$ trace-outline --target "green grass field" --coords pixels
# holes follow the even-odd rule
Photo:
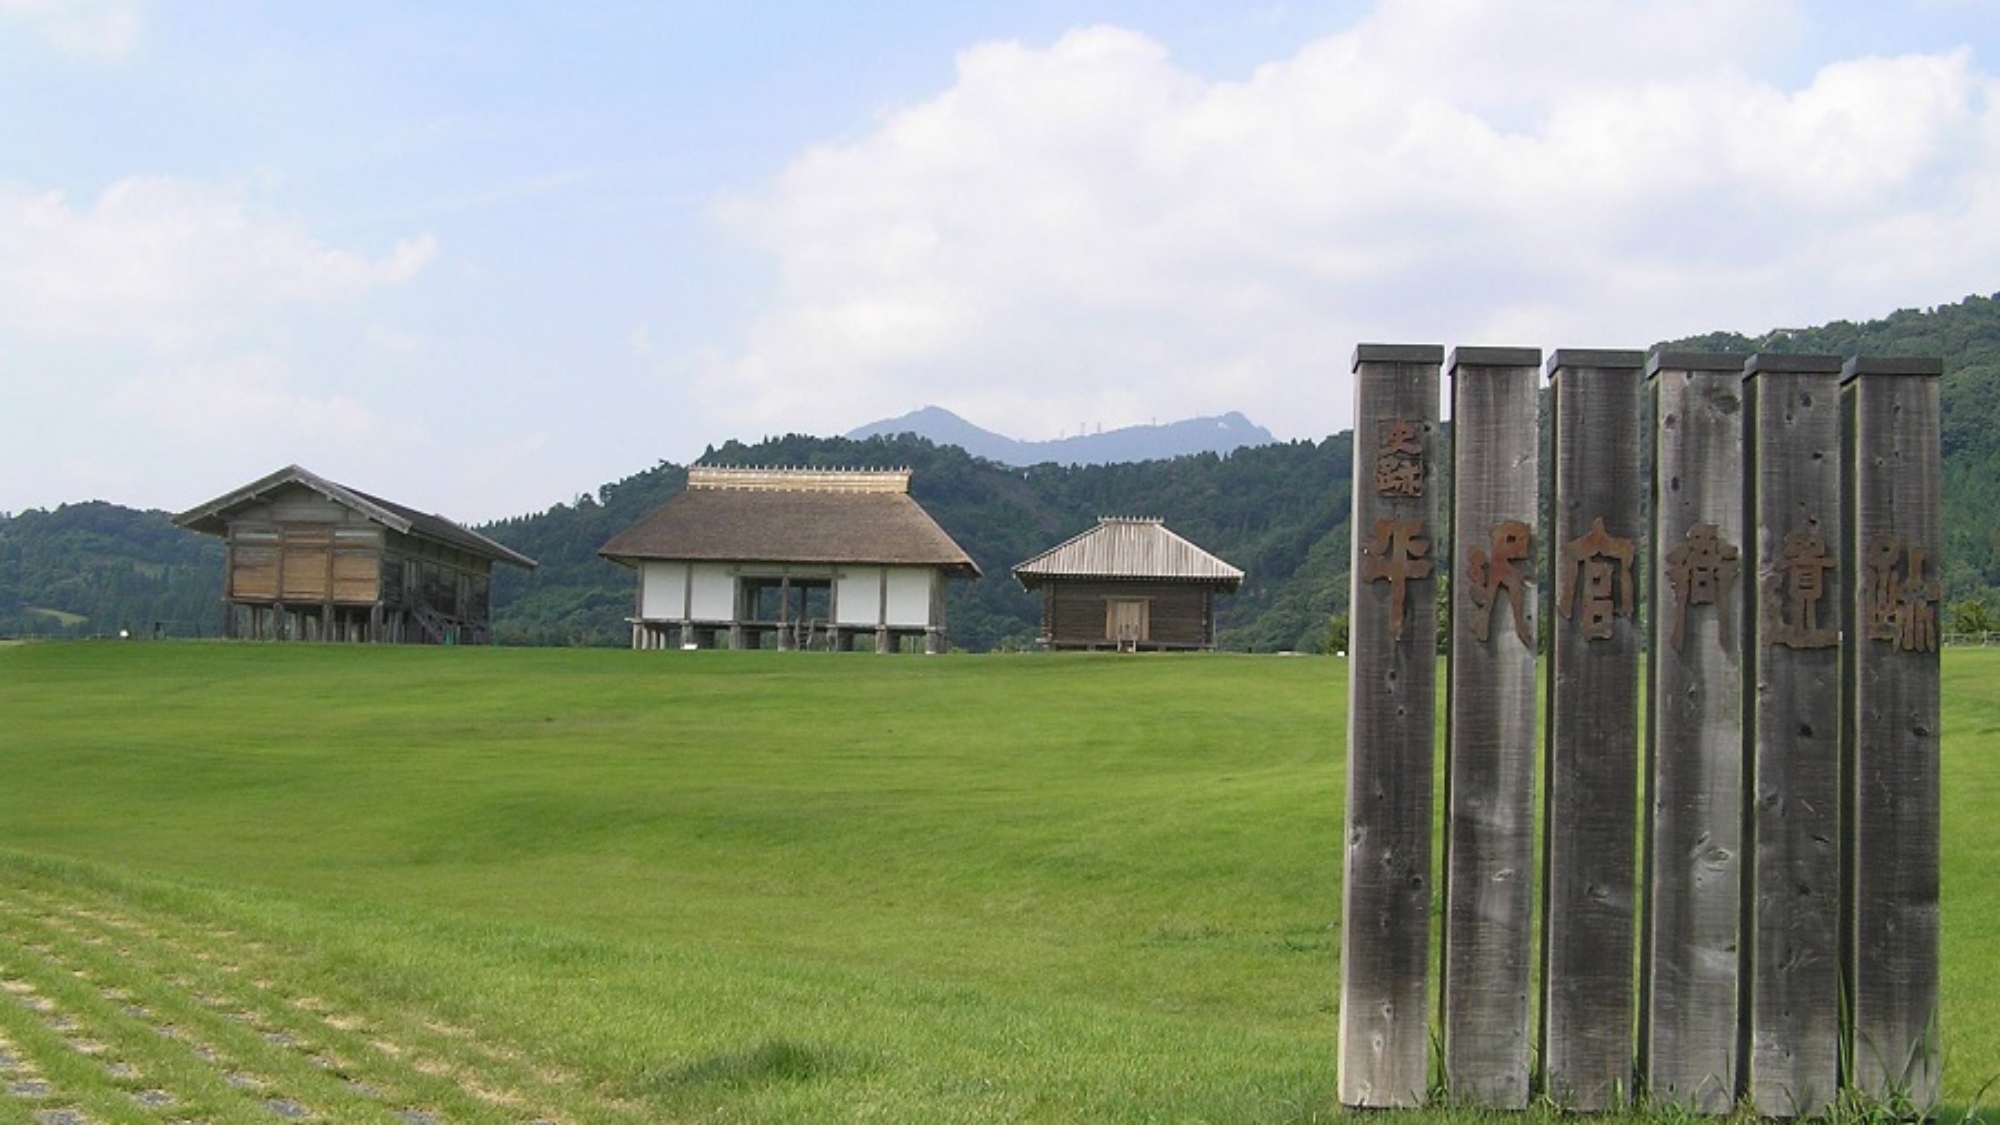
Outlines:
[[[1333,1118],[1345,665],[1318,658],[842,655],[81,643],[0,647],[0,981],[0,1124],[67,1110],[89,1121],[595,1122],[1308,1121]],[[1984,823],[2000,761],[2000,652],[1946,654],[1945,965],[1948,1115],[1963,1115],[2000,1068],[2000,980],[1988,970],[2000,917],[2000,859]]]

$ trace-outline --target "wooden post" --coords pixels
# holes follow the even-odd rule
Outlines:
[[[1641,438],[1642,352],[1557,350],[1548,362],[1556,395],[1555,533],[1552,548],[1555,596],[1546,757],[1547,805],[1544,854],[1542,1059],[1547,1093],[1564,1108],[1582,1111],[1609,1111],[1629,1104],[1633,1076],[1635,890],[1640,633],[1636,616],[1638,565],[1644,546],[1645,448]]]
[[[1839,638],[1843,616],[1839,591],[1850,585],[1838,567],[1842,548],[1839,359],[1831,356],[1756,355],[1744,367],[1751,441],[1749,470],[1752,573],[1746,577],[1756,596],[1747,715],[1751,736],[1747,957],[1745,1095],[1761,1117],[1819,1117],[1831,1112],[1837,1092],[1840,1033],[1838,956],[1839,848]]]
[[[1445,926],[1441,997],[1445,1083],[1455,1105],[1524,1109],[1530,1097],[1535,772],[1539,449],[1539,349],[1459,348],[1451,356],[1454,471],[1452,537],[1458,556],[1453,584],[1446,790]]]
[[[1441,347],[1362,344],[1355,351],[1355,436],[1349,710],[1338,1081],[1341,1102],[1354,1107],[1420,1106],[1426,1096],[1429,1047],[1427,1005],[1436,662],[1435,499]]]
[[[1843,782],[1850,818],[1845,930],[1853,1024],[1848,1076],[1859,1094],[1893,1108],[1916,1112],[1932,1111],[1940,1092],[1939,994],[1940,440],[1940,361],[1863,359],[1849,360],[1843,371],[1844,438],[1851,474],[1842,573],[1853,581],[1852,617],[1844,635],[1844,692],[1851,708],[1842,740]]]
[[[1741,355],[1664,352],[1648,362],[1654,417],[1652,595],[1648,605],[1651,686],[1647,709],[1645,843],[1646,897],[1641,943],[1639,1053],[1641,1078],[1649,1100],[1708,1114],[1729,1113],[1737,1096],[1743,859],[1743,664],[1748,582],[1743,575],[1744,453]]]
[[[778,625],[776,632],[776,648],[781,651],[788,651],[798,647],[795,630],[796,622],[791,613],[792,590],[788,574],[780,577]]]

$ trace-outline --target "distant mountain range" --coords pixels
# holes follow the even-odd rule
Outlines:
[[[1024,467],[1040,464],[1090,465],[1150,461],[1209,452],[1225,454],[1242,447],[1272,444],[1277,438],[1236,411],[1214,417],[1201,417],[1160,425],[1140,425],[1047,441],[1021,441],[986,430],[934,404],[903,416],[871,423],[842,435],[854,440],[911,434],[941,445],[957,446],[973,456],[1009,466]]]

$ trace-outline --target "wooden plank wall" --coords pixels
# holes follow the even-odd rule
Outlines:
[[[1715,1115],[1732,1110],[1737,1090],[1743,859],[1743,638],[1749,604],[1742,557],[1744,534],[1742,356],[1665,352],[1649,361],[1655,445],[1651,597],[1647,604],[1650,639],[1644,848],[1646,884],[1640,979],[1639,1074],[1649,1101]]]
[[[1541,1053],[1546,1091],[1560,1106],[1577,1111],[1608,1111],[1630,1104],[1633,1062],[1640,630],[1637,615],[1638,578],[1644,555],[1645,476],[1640,352],[1557,350],[1548,362],[1556,398],[1554,538],[1552,548],[1557,620],[1553,622],[1547,745],[1543,912]]]
[[[1843,635],[1850,720],[1842,739],[1843,782],[1850,818],[1845,930],[1853,1026],[1848,1076],[1861,1095],[1889,1105],[1925,1111],[1934,1106],[1939,1092],[1939,679],[1941,523],[1939,494],[1941,365],[1937,360],[1853,360],[1842,372],[1850,511],[1841,567],[1855,578],[1852,624]]]
[[[1129,583],[1080,581],[1049,581],[1045,588],[1045,624],[1054,647],[1108,647],[1106,608],[1107,598],[1149,598],[1149,634],[1146,646],[1197,648],[1212,643],[1210,623],[1213,592],[1209,587],[1185,583]]]
[[[1534,826],[1537,696],[1539,461],[1538,406],[1541,354],[1538,349],[1459,348],[1450,359],[1454,463],[1452,538],[1458,554],[1453,593],[1446,771],[1445,916],[1441,1018],[1445,1088],[1456,1105],[1524,1109],[1531,1095]]]
[[[1818,1117],[1831,1110],[1838,1089],[1840,1029],[1838,955],[1839,849],[1839,637],[1844,615],[1839,592],[1850,580],[1839,566],[1842,538],[1839,358],[1825,356],[1757,355],[1744,365],[1752,457],[1749,471],[1752,571],[1758,594],[1748,710],[1751,764],[1748,967],[1744,1095],[1761,1116]]]
[[[1428,1087],[1428,968],[1436,663],[1436,560],[1429,556],[1436,533],[1436,451],[1442,347],[1363,344],[1355,352],[1355,445],[1345,871],[1343,905],[1338,1084],[1340,1101],[1354,1107],[1402,1107],[1422,1105]]]

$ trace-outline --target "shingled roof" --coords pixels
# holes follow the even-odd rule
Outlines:
[[[630,567],[643,560],[935,566],[962,577],[977,578],[981,572],[974,562],[908,494],[909,472],[698,467],[689,469],[688,488],[600,547],[600,556]]]
[[[426,513],[338,484],[294,464],[174,517],[174,524],[204,534],[225,536],[231,515],[263,500],[280,488],[299,485],[399,533],[438,542],[475,555],[532,570],[537,562],[444,517]]]
[[[1245,572],[1205,551],[1169,529],[1157,518],[1101,517],[1097,526],[1012,568],[1015,576],[1029,590],[1052,579],[1140,580],[1144,581],[1211,584],[1232,591],[1240,587]]]

